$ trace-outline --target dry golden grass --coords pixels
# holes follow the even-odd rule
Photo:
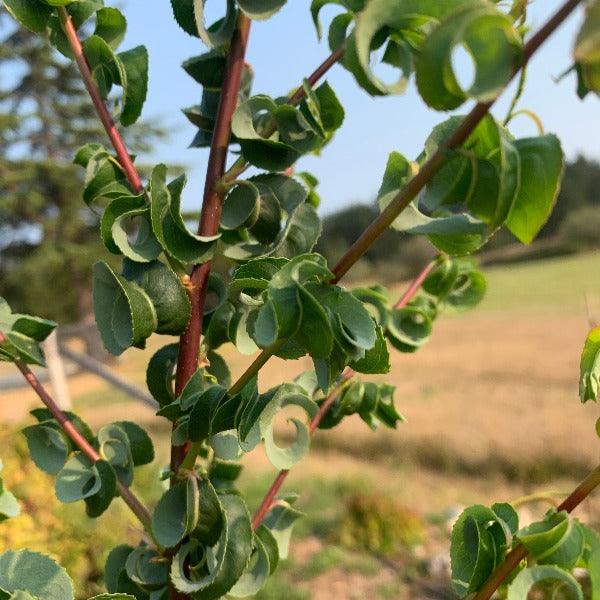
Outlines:
[[[397,386],[397,405],[408,421],[396,430],[372,432],[356,417],[332,431],[317,433],[311,455],[291,472],[286,489],[299,489],[307,481],[360,480],[422,514],[443,512],[449,506],[509,500],[540,489],[567,490],[600,459],[600,444],[593,426],[600,412],[596,404],[580,405],[578,398],[578,362],[591,315],[600,309],[600,258],[597,254],[581,257],[489,271],[489,295],[481,307],[471,314],[442,316],[436,324],[431,341],[415,355],[393,353],[391,374],[381,378]],[[154,436],[161,460],[167,458],[169,426],[148,408],[131,402],[92,375],[78,375],[69,381],[77,409],[95,428],[111,420],[134,418],[145,424]],[[309,586],[311,597],[352,597],[349,590],[367,591],[393,580],[387,571],[364,588],[364,576],[333,569],[335,577],[317,576]],[[0,393],[0,430],[22,422],[37,399],[28,389]],[[153,350],[169,340],[155,339],[146,352],[128,351],[115,367],[122,375],[142,385],[144,380],[144,366]],[[261,389],[290,379],[311,365],[305,358],[297,362],[271,361],[260,375]],[[260,450],[245,458],[244,486],[263,486],[274,471]],[[224,351],[234,375],[241,373],[251,360],[228,349]],[[304,562],[316,540],[309,538],[293,545],[293,560]],[[600,503],[593,499],[586,502],[579,514],[600,523]],[[441,549],[446,542],[434,538],[425,551],[431,555]],[[310,513],[312,500],[309,496],[305,507]],[[403,598],[400,592],[385,597]],[[332,503],[344,500],[332,497]]]

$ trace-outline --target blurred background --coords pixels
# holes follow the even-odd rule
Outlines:
[[[581,15],[575,15],[531,63],[523,106],[537,112],[547,128],[561,137],[569,161],[555,211],[536,243],[524,248],[504,230],[478,256],[488,280],[488,294],[479,309],[462,315],[447,314],[437,321],[431,341],[415,355],[392,353],[392,372],[383,379],[397,387],[396,405],[408,421],[396,430],[372,432],[356,417],[331,432],[317,432],[310,456],[290,474],[285,490],[302,492],[298,504],[307,515],[296,528],[290,558],[259,598],[453,598],[448,585],[448,534],[454,518],[467,504],[522,499],[523,520],[547,510],[549,497],[531,503],[527,497],[543,490],[558,499],[598,462],[597,407],[578,403],[578,362],[588,327],[600,323],[600,105],[596,98],[577,99],[574,78],[556,79],[569,65],[572,40]],[[82,173],[70,163],[79,144],[105,140],[76,71],[31,34],[17,29],[0,8],[0,294],[16,309],[59,321],[59,338],[49,354],[59,356],[58,377],[47,383],[95,428],[109,421],[135,417],[153,435],[158,459],[142,469],[135,487],[151,502],[162,493],[156,473],[168,461],[169,428],[146,403],[145,367],[154,350],[171,340],[155,339],[145,351],[132,350],[112,361],[103,351],[91,316],[90,269],[97,255],[106,256],[97,235],[97,217],[81,201]],[[432,126],[445,118],[422,107],[413,88],[403,97],[372,100],[356,88],[349,74],[339,67],[328,79],[345,104],[347,115],[343,129],[318,157],[307,157],[297,166],[318,176],[324,230],[317,248],[332,264],[376,215],[375,196],[389,151],[398,150],[411,158],[417,155]],[[102,589],[101,569],[108,549],[125,538],[138,539],[137,525],[119,503],[98,521],[88,521],[81,506],[60,506],[54,497],[52,480],[32,466],[20,430],[37,401],[11,366],[0,364],[0,448],[6,483],[23,503],[23,515],[0,528],[0,549],[26,547],[53,553],[72,574],[82,598]],[[174,25],[168,2],[121,2],[129,23],[128,44],[147,43],[151,64],[149,98],[142,122],[124,133],[141,166],[163,161],[190,175],[184,204],[192,219],[200,203],[206,152],[188,148],[193,133],[180,109],[197,102],[199,90],[178,65],[204,49]],[[290,2],[278,16],[254,27],[248,59],[256,73],[254,92],[285,93],[326,56],[326,48],[316,42],[306,2]],[[389,231],[352,271],[351,284],[387,283],[394,298],[435,253],[427,241]],[[276,473],[259,450],[246,458],[242,484],[252,510]],[[260,376],[263,390],[311,367],[308,359],[284,364],[272,361]],[[532,2],[531,22],[536,25],[559,3],[548,0]],[[600,524],[600,500],[586,501],[578,515],[592,524]],[[235,376],[252,360],[229,349],[224,353]],[[515,135],[536,134],[532,122],[515,120]],[[495,110],[503,118],[510,97],[508,93]],[[283,424],[279,435],[291,435]]]

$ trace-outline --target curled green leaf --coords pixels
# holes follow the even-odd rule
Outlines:
[[[103,342],[107,350],[115,355],[120,355],[128,348],[132,346],[143,347],[146,340],[158,326],[156,311],[148,295],[135,283],[128,281],[123,277],[114,273],[106,263],[98,262],[93,266],[93,303],[96,320]]]
[[[584,600],[583,590],[577,580],[568,572],[558,567],[549,565],[536,565],[524,569],[516,576],[509,586],[508,591],[507,600],[521,600],[527,597],[530,591],[539,583],[545,581],[551,581],[559,583],[567,587],[577,600]]]
[[[0,554],[0,591],[11,593],[21,590],[25,591],[35,597],[47,600],[73,600],[74,595],[72,582],[66,571],[48,556],[27,550],[14,551],[10,550]]]
[[[29,364],[46,365],[39,343],[45,340],[56,327],[55,322],[24,314],[13,313],[4,298],[0,297],[0,330],[6,339],[0,344],[0,361],[13,362],[19,360]]]
[[[580,398],[583,403],[591,400],[596,401],[598,396],[598,392],[600,387],[600,327],[596,327],[589,332],[582,353],[580,363]]]
[[[151,200],[151,213],[152,227],[155,235],[165,252],[180,262],[196,264],[204,262],[212,258],[218,236],[201,236],[192,234],[186,227],[180,212],[181,196],[185,182],[185,176],[179,177],[167,185],[166,180],[167,168],[163,163],[153,169],[148,193]]]

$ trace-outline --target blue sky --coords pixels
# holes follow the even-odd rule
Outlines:
[[[358,88],[350,74],[336,65],[327,78],[342,100],[346,110],[346,119],[342,128],[320,157],[305,157],[298,165],[299,169],[312,171],[321,180],[322,212],[327,213],[355,202],[370,202],[376,194],[389,152],[396,149],[412,159],[419,154],[432,127],[445,119],[447,115],[426,109],[411,83],[408,92],[401,96],[374,99]],[[195,130],[179,109],[199,102],[201,89],[180,67],[183,61],[206,50],[200,41],[179,29],[172,17],[168,0],[125,0],[120,3],[130,25],[123,49],[144,43],[150,54],[150,76],[148,100],[144,109],[144,118],[161,117],[175,132],[170,141],[158,147],[151,160],[185,165],[189,178],[184,200],[186,208],[192,209],[200,206],[207,151],[187,148]],[[526,91],[519,106],[536,111],[548,131],[558,133],[568,158],[581,153],[600,160],[600,100],[592,95],[582,102],[576,97],[574,77],[569,77],[558,84],[552,79],[569,66],[573,40],[582,17],[580,12],[571,17],[533,59],[529,72]],[[269,21],[253,23],[247,57],[256,72],[253,93],[283,94],[293,88],[328,55],[326,43],[318,44],[309,11],[310,0],[288,0],[287,5]],[[561,4],[561,0],[533,0],[530,11],[530,22],[535,30]],[[528,118],[518,117],[510,129],[517,135],[535,135],[535,128]],[[495,114],[504,117],[510,96],[507,91],[497,104]],[[216,18],[224,0],[209,0],[207,10]],[[335,13],[334,9],[322,11],[326,21]]]

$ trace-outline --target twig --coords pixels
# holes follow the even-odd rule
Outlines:
[[[17,360],[13,362],[21,372],[26,380],[44,404],[67,435],[89,460],[95,463],[102,458],[94,448],[76,428],[45,389],[31,370],[23,361]],[[128,487],[117,481],[117,487],[119,494],[139,520],[147,532],[151,533],[151,517],[149,512],[141,502]],[[6,341],[5,335],[0,331],[0,345]]]
[[[281,470],[278,474],[265,495],[259,507],[255,513],[252,520],[252,528],[256,530],[270,509],[276,496],[283,484],[289,473],[289,470]],[[311,421],[309,427],[310,434],[313,434],[333,405],[341,392],[346,382],[353,378],[356,373],[353,369],[347,368],[342,375],[341,380],[337,387],[330,393],[325,401],[321,405],[318,411]],[[400,309],[406,306],[414,297],[427,277],[439,262],[438,256],[434,260],[427,264],[412,282],[398,301],[394,306],[395,309]]]
[[[230,135],[230,123],[236,105],[243,64],[244,52],[248,34],[247,30],[237,46],[243,42],[244,47],[234,48],[235,38],[233,38],[224,80],[228,89],[232,88],[230,77],[231,61],[239,71],[239,79],[230,103],[225,107],[227,114],[223,115],[223,128],[219,135],[220,139],[219,153],[211,164],[213,153],[211,147],[199,233],[203,235],[214,235],[218,230],[221,209],[223,189],[222,183],[235,179],[249,167],[248,163],[242,158],[238,159],[225,174],[225,161]],[[180,339],[179,357],[176,378],[176,392],[178,395],[197,368],[197,360],[202,332],[202,318],[207,291],[208,278],[211,268],[211,262],[197,266],[191,274],[192,294],[192,317],[185,333]],[[346,44],[342,45],[322,62],[306,80],[312,87],[344,54]],[[271,348],[271,355],[267,351],[261,354],[230,391],[231,395],[239,392],[277,349]],[[176,473],[190,447],[187,445],[173,448],[171,470]],[[300,86],[288,99],[289,103],[296,104],[306,95],[304,87]],[[221,109],[220,104],[213,139],[214,146],[220,121]],[[209,203],[209,211],[204,207]],[[223,90],[221,100],[223,104]]]
[[[432,179],[447,161],[448,151],[457,148],[463,144],[481,121],[489,112],[495,101],[478,103],[460,125],[439,147],[432,157],[423,165],[419,171],[396,196],[387,207],[371,224],[342,257],[333,269],[336,281],[342,278],[348,271],[361,257],[373,243],[392,223],[417,195]],[[583,0],[568,0],[524,46],[521,65],[512,73],[511,80],[515,77],[520,70],[525,68],[530,58],[544,42],[563,22]]]
[[[504,561],[494,572],[484,585],[473,598],[473,600],[489,600],[494,593],[519,565],[523,559],[527,557],[528,553],[524,546],[519,544],[510,551],[506,556]],[[570,513],[589,496],[594,489],[600,485],[600,465],[587,476],[583,482],[557,507],[557,511],[565,511]]]
[[[90,67],[84,53],[82,45],[70,16],[65,7],[58,7],[58,15],[64,32],[68,40],[83,80],[99,117],[114,148],[119,162],[134,192],[139,195],[143,190],[143,185],[122,137],[115,124],[94,80]]]
[[[346,44],[343,43],[334,51],[305,79],[311,88],[343,57],[346,49]],[[222,179],[222,183],[228,183],[235,180],[250,167],[249,163],[243,157],[239,157],[224,175]],[[300,85],[292,94],[288,96],[286,103],[294,105],[298,103],[305,98],[306,94],[304,86]],[[270,137],[276,130],[274,123],[261,134],[266,138]]]
[[[202,208],[198,231],[199,235],[212,236],[218,232],[222,202],[222,193],[217,186],[224,173],[231,131],[231,121],[237,102],[244,65],[244,60],[250,29],[250,19],[240,10],[236,27],[231,40],[209,156],[205,184]],[[181,393],[185,385],[198,368],[198,357],[204,309],[212,263],[210,261],[194,267],[191,276],[191,317],[186,330],[180,338],[175,387],[177,394]],[[185,456],[187,449],[185,445],[171,448],[171,471],[176,474]]]
[[[432,157],[423,165],[419,171],[396,196],[388,206],[371,224],[341,258],[333,269],[334,276],[333,283],[337,283],[361,257],[417,195],[431,180],[446,162],[448,150],[459,147],[475,129],[480,122],[488,113],[495,100],[490,102],[477,104],[452,135],[442,142]],[[520,67],[515,70],[510,80],[525,66],[530,58],[541,45],[560,25],[569,14],[580,4],[583,0],[568,0],[528,42],[523,49],[523,59]]]

